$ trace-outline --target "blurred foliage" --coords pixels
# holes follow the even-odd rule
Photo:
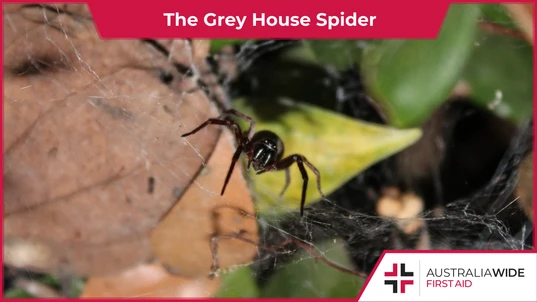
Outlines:
[[[246,40],[236,39],[212,39],[211,42],[210,52],[212,53],[216,53],[220,51],[223,47],[233,44],[237,44],[242,42]]]
[[[396,153],[412,144],[421,137],[421,129],[402,130],[360,121],[304,103],[295,103],[289,100],[276,100],[259,104],[256,112],[243,99],[236,99],[233,104],[236,109],[252,117],[256,122],[256,130],[270,130],[277,134],[283,141],[285,145],[284,157],[296,153],[304,155],[319,171],[321,175],[321,188],[326,196],[362,171],[373,164]],[[256,175],[252,168],[249,172],[252,179],[252,190],[255,197],[257,209],[261,215],[268,216],[300,208],[303,180],[296,163],[290,167],[291,173],[291,184],[280,200],[279,195],[285,185],[285,173],[281,171]],[[320,199],[316,183],[316,175],[306,167],[310,179],[307,190],[306,205]],[[243,129],[247,129],[247,124],[243,121],[237,119]]]
[[[484,20],[493,22],[509,28],[516,29],[517,25],[514,22],[509,16],[505,10],[503,4],[481,4],[482,16]]]
[[[355,64],[360,61],[363,49],[368,44],[366,41],[356,40],[305,40],[305,48],[310,48],[315,58],[317,63],[320,64],[332,67],[339,70],[343,70],[354,65]]]
[[[78,297],[81,295],[85,285],[86,281],[85,279],[77,277],[73,277],[71,278],[70,278],[67,290],[69,296],[72,297]]]
[[[382,107],[393,126],[404,128],[420,126],[438,106],[447,100],[452,90],[459,81],[465,81],[470,87],[470,96],[480,107],[489,108],[499,116],[517,122],[527,119],[532,111],[533,62],[532,49],[529,44],[514,37],[481,31],[475,25],[478,20],[486,20],[510,28],[517,28],[501,4],[489,4],[475,5],[459,4],[451,6],[438,39],[434,40],[305,40],[302,47],[295,47],[285,51],[283,57],[288,61],[331,68],[341,71],[356,65],[361,67],[367,90]],[[272,76],[289,78],[284,75],[271,74]],[[290,70],[284,70],[285,74],[290,74]]]
[[[362,278],[335,269],[322,262],[317,260],[307,253],[303,252],[296,255],[289,264],[277,270],[262,290],[261,297],[313,297],[336,298],[356,298],[365,280]],[[343,267],[352,267],[345,248],[335,240],[322,243],[316,246],[323,254],[326,258]]]
[[[4,298],[33,298],[35,297],[24,290],[19,288],[9,288],[4,294]]]
[[[515,122],[519,122],[527,118],[531,115],[533,103],[533,51],[530,45],[514,38],[488,33],[480,33],[476,40],[476,44],[471,58],[466,66],[461,78],[468,83],[472,90],[471,94],[475,102],[482,107],[493,110],[498,116],[509,119]]]
[[[451,5],[437,39],[431,40],[383,40],[379,45],[372,45],[365,50],[361,66],[367,87],[372,96],[381,104],[390,122],[394,125],[402,128],[420,126],[440,104],[444,102],[457,82],[472,51],[477,31],[476,22],[480,14],[479,5],[464,5]]]
[[[242,42],[246,41],[247,40],[235,39],[212,39],[211,42],[210,52],[212,53],[216,53],[220,51],[223,47],[233,44],[239,44]]]
[[[244,266],[229,272],[221,276],[222,282],[219,292],[214,296],[217,298],[252,298],[259,297],[260,293],[258,286],[255,280],[255,274],[250,267]]]
[[[81,294],[85,284],[85,279],[80,277],[72,277],[64,281],[67,282],[63,284],[63,288],[60,280],[56,277],[52,275],[43,275],[40,277],[35,279],[35,281],[45,286],[55,289],[59,292],[63,289],[64,293],[71,297],[79,297]],[[34,296],[23,289],[14,287],[8,289],[4,294],[4,298],[35,298]]]
[[[365,279],[339,271],[316,259],[304,251],[299,253],[285,266],[280,268],[269,279],[266,285],[261,290],[257,287],[254,273],[247,267],[242,267],[222,276],[222,286],[216,297],[220,298],[287,297],[319,297],[342,298],[355,298],[362,286]],[[327,259],[343,267],[352,267],[345,247],[334,239],[320,244],[317,247]]]

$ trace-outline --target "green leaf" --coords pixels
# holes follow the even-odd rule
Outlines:
[[[234,107],[240,111],[254,118],[257,131],[265,129],[273,131],[281,138],[285,145],[284,157],[297,152],[305,156],[319,171],[321,175],[321,187],[326,196],[362,171],[377,162],[390,156],[407,147],[420,138],[422,133],[420,129],[410,129],[402,130],[360,121],[310,105],[295,103],[287,99],[271,100],[266,100],[259,102],[255,109],[251,107],[242,99],[234,100]],[[255,197],[257,210],[263,215],[267,216],[274,215],[298,209],[300,205],[303,180],[297,166],[293,165],[291,169],[291,184],[280,201],[279,195],[285,185],[285,175],[283,171],[271,172],[258,175],[250,168],[249,175],[252,181],[252,190]],[[317,190],[315,175],[312,171],[308,171],[310,181],[308,185],[306,205],[321,199]]]
[[[22,289],[17,288],[13,288],[8,290],[4,293],[4,298],[34,298],[34,296],[33,296],[24,290]]]
[[[311,49],[303,45],[296,45],[296,46],[285,48],[279,53],[277,61],[279,61],[282,63],[286,62],[290,62],[296,64],[313,65],[318,63],[315,56]],[[276,62],[269,62],[273,64]]]
[[[84,289],[86,282],[87,281],[83,278],[79,277],[72,277],[68,280],[68,284],[65,284],[69,287],[64,290],[67,290],[70,297],[79,297],[82,293]]]
[[[247,40],[235,39],[212,39],[211,41],[211,45],[210,52],[212,53],[216,53],[220,51],[223,47],[228,45],[240,43],[245,41]]]
[[[429,117],[430,113],[446,100],[457,81],[473,48],[477,29],[476,22],[481,12],[478,5],[451,5],[437,40],[384,40],[377,45],[373,44],[364,51],[362,63],[363,73],[368,90],[382,106],[391,123],[398,127],[412,127],[420,125]]]
[[[362,52],[368,42],[363,40],[304,40],[304,45],[312,51],[318,63],[322,65],[326,65],[334,67],[335,69],[342,70],[351,66],[360,61]]]
[[[287,264],[279,269],[270,279],[262,291],[262,297],[318,297],[341,298],[355,298],[363,285],[364,279],[360,277],[339,271],[317,260],[307,253],[303,252],[295,257]],[[326,242],[317,246],[322,253],[322,255],[341,266],[351,268],[352,266],[348,258],[347,252],[343,245],[330,242]]]
[[[533,51],[531,46],[523,41],[509,37],[487,33],[481,33],[476,46],[462,77],[469,85],[471,89],[471,94],[476,103],[484,108],[492,109],[498,116],[511,120],[516,123],[531,117],[533,105]]]
[[[222,275],[221,279],[222,281],[219,291],[215,296],[217,298],[252,298],[259,297],[259,289],[255,280],[254,279],[254,274],[250,268],[251,267],[243,266],[226,274]]]
[[[45,275],[40,278],[39,277],[39,282],[45,285],[52,287],[57,287],[61,286],[61,282],[58,279],[58,278],[52,275]]]

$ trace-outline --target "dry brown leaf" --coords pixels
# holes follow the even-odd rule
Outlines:
[[[188,188],[181,200],[152,232],[151,240],[153,249],[155,254],[172,273],[190,277],[207,276],[210,272],[212,261],[210,242],[213,234],[236,234],[243,230],[247,232],[242,236],[257,243],[257,223],[255,219],[240,215],[242,211],[253,217],[254,210],[252,200],[247,187],[243,179],[243,173],[239,166],[236,166],[224,195],[220,197],[220,192],[234,152],[234,148],[231,142],[233,138],[229,131],[225,131],[221,136],[207,165],[196,179],[196,183]],[[234,239],[221,239],[219,245],[217,255],[221,268],[227,268],[232,265],[250,262],[255,254],[257,249],[254,245]]]
[[[219,278],[211,280],[207,278],[190,279],[171,275],[158,263],[150,264],[141,265],[123,272],[116,276],[90,278],[87,282],[81,295],[82,298],[105,298],[116,297],[120,298],[133,297],[149,298],[154,297],[200,298],[212,297],[217,292],[220,282]]]
[[[100,40],[91,19],[86,18],[87,7],[78,5],[60,5],[61,9],[75,14],[58,13],[38,7],[23,8],[19,5],[10,5],[4,15],[4,159],[4,259],[7,265],[61,274],[94,275],[110,274],[146,261],[152,257],[148,233],[174,205],[189,186],[201,167],[200,157],[206,159],[210,156],[218,136],[218,128],[205,129],[203,134],[189,138],[188,143],[179,136],[186,129],[191,129],[217,113],[202,90],[184,92],[178,88],[188,81],[178,75],[169,86],[160,81],[159,76],[173,61],[146,43],[134,40]],[[185,48],[183,57],[192,57]],[[229,192],[236,190],[230,183]]]

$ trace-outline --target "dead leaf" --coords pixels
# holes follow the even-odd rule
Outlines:
[[[4,14],[4,129],[4,252],[6,264],[24,268],[56,273],[82,275],[99,275],[113,273],[150,259],[152,255],[148,234],[175,204],[200,170],[201,158],[207,159],[213,150],[218,134],[218,128],[207,129],[185,142],[179,135],[218,113],[201,90],[185,92],[179,89],[188,79],[177,76],[168,86],[159,79],[161,71],[171,64],[167,57],[147,43],[135,40],[101,40],[87,15],[76,15],[81,9],[79,5],[60,5],[60,12],[36,6],[25,8],[19,5],[11,5]],[[184,57],[192,56],[183,48]]]
[[[151,242],[154,253],[170,271],[176,274],[189,277],[207,276],[210,272],[212,261],[212,253],[210,247],[211,238],[215,234],[236,234],[245,230],[244,238],[257,242],[257,220],[245,216],[240,213],[245,212],[249,216],[254,217],[254,209],[251,196],[243,179],[243,173],[239,163],[236,166],[224,195],[220,197],[220,192],[234,152],[234,148],[231,142],[234,138],[229,131],[225,131],[221,136],[207,165],[196,179],[196,183],[188,188],[181,200],[152,232]],[[256,253],[256,246],[234,239],[221,239],[217,252],[220,268],[224,269],[233,265],[250,262]]]
[[[170,275],[159,263],[152,263],[138,266],[123,272],[121,274],[107,277],[99,277],[88,279],[81,296],[82,298],[131,297],[149,298],[154,297],[198,298],[211,297],[217,292],[220,283],[219,279],[210,280],[206,278],[191,279]]]

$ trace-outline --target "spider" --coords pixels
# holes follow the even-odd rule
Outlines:
[[[303,179],[302,195],[300,209],[300,216],[303,216],[307,185],[309,180],[304,164],[310,168],[316,175],[317,181],[317,188],[322,198],[326,199],[321,189],[321,180],[319,171],[301,154],[294,154],[282,159],[284,152],[284,145],[281,139],[274,133],[265,129],[254,134],[255,128],[255,121],[250,117],[234,109],[229,109],[217,118],[210,118],[192,131],[182,135],[181,137],[186,137],[196,133],[203,128],[211,124],[226,126],[230,127],[234,132],[236,140],[238,146],[231,160],[231,165],[228,171],[221,193],[223,195],[235,165],[242,153],[248,156],[247,171],[252,166],[257,175],[271,171],[285,170],[285,184],[283,189],[280,194],[280,197],[284,194],[290,183],[290,174],[289,167],[296,162]],[[240,127],[235,121],[226,119],[229,115],[234,115],[247,121],[250,125],[248,130],[243,133]]]

